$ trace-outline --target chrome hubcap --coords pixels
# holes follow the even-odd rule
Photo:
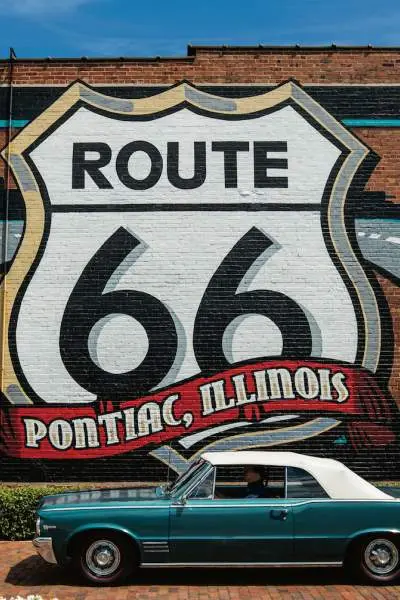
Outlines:
[[[111,553],[108,549],[101,550],[103,551],[98,552],[96,556],[95,557],[95,562],[101,567],[105,567],[109,565],[113,560],[113,557]]]
[[[367,566],[374,574],[381,575],[385,575],[390,573],[398,566],[399,560],[399,555],[398,550],[395,544],[389,540],[385,539],[376,539],[369,543],[364,553],[365,562]]]
[[[121,560],[120,552],[117,546],[109,540],[97,540],[91,544],[87,550],[86,555],[86,562],[89,569],[92,573],[98,576],[106,576],[115,572],[119,567]]]

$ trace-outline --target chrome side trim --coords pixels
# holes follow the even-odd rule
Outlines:
[[[154,540],[149,541],[144,541],[142,542],[143,546],[147,547],[149,546],[164,545],[168,545],[168,541],[162,540]]]
[[[169,509],[169,504],[153,506],[155,505],[123,505],[101,506],[86,506],[64,507],[60,507],[53,505],[46,507],[41,508],[41,512],[51,512],[55,510],[60,511],[83,510],[91,510],[89,511],[97,510],[134,509]]]
[[[39,555],[47,562],[53,564],[58,564],[54,554],[52,543],[52,538],[48,537],[39,537],[34,539],[33,539],[32,543],[36,550]]]
[[[264,562],[260,563],[240,562],[227,562],[215,563],[209,562],[189,563],[175,563],[171,562],[165,563],[143,563],[139,566],[143,568],[160,568],[164,567],[173,568],[200,568],[204,567],[211,568],[228,568],[232,567],[239,568],[258,568],[262,567],[267,568],[285,568],[308,567],[319,567],[323,568],[330,567],[343,567],[343,562],[330,561],[328,562]]]
[[[169,543],[166,541],[143,541],[142,544],[143,550],[145,554],[150,553],[169,552]]]
[[[258,502],[253,502],[259,500],[256,498],[252,499],[248,499],[248,502],[241,504],[229,504],[223,499],[210,499],[208,504],[203,504],[207,501],[203,499],[200,499],[198,504],[195,499],[189,499],[185,506],[193,508],[210,508],[210,506],[217,508],[242,508],[246,507],[259,508],[280,507],[278,506],[283,505],[288,508],[300,506],[307,504],[312,504],[324,502],[344,502],[348,503],[361,502],[377,502],[381,503],[394,502],[396,499],[391,500],[381,499],[377,500],[365,499],[334,499],[328,498],[310,499],[306,499],[296,502],[291,502],[284,498],[277,498],[271,499],[271,502],[262,504]]]
[[[41,508],[41,512],[47,512],[55,510],[59,511],[82,510],[91,510],[140,509],[168,509],[171,505],[164,504],[155,506],[153,505],[120,505],[104,506],[66,507],[50,506]],[[317,499],[307,499],[297,502],[289,502],[288,506],[294,507],[306,504],[325,502],[353,502],[400,503],[400,498],[360,499],[321,498]],[[224,504],[225,501],[220,499],[213,499],[209,501],[216,508],[224,508],[263,507],[270,507],[272,503],[262,504],[254,503],[254,499],[250,499],[248,503],[242,504]],[[195,504],[187,504],[187,506],[205,507],[209,508],[210,504],[205,505]],[[282,502],[279,503],[286,503],[288,499],[282,498],[271,499]]]

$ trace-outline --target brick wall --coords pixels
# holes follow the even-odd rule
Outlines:
[[[47,61],[18,61],[14,69],[15,82],[19,84],[56,84],[67,85],[76,79],[82,79],[91,84],[111,83],[116,84],[173,84],[184,79],[190,80],[194,83],[247,84],[251,83],[276,84],[289,78],[293,78],[306,84],[337,83],[342,84],[400,84],[400,52],[398,48],[393,49],[361,48],[350,49],[336,48],[309,49],[283,48],[257,48],[189,47],[188,56],[177,58],[147,58],[111,60],[73,60],[51,59]],[[4,60],[1,81],[8,81],[8,66]]]
[[[93,60],[20,60],[0,63],[1,147],[6,146],[10,74],[13,82],[10,217],[5,277],[1,285],[4,314],[2,369],[2,469],[4,479],[152,479],[163,476],[166,463],[178,472],[206,446],[212,449],[257,447],[289,449],[338,458],[369,478],[398,478],[400,390],[399,323],[400,232],[398,151],[400,84],[400,49],[189,47],[188,56],[180,58]]]

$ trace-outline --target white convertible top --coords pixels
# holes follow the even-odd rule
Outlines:
[[[225,452],[208,452],[201,454],[202,458],[214,465],[255,465],[293,467],[304,469],[316,479],[331,498],[336,499],[394,500],[394,498],[380,490],[356,474],[340,462],[332,459],[309,456],[287,451],[227,451]]]

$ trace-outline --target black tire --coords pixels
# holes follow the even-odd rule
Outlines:
[[[134,546],[126,537],[116,532],[98,531],[86,535],[77,547],[75,551],[74,562],[83,577],[87,580],[96,585],[109,585],[118,584],[124,581],[133,571],[138,564],[137,557]]]
[[[356,571],[363,581],[386,584],[390,583],[400,577],[400,537],[388,533],[375,534],[364,537],[349,548],[347,564],[350,568],[352,572]]]

